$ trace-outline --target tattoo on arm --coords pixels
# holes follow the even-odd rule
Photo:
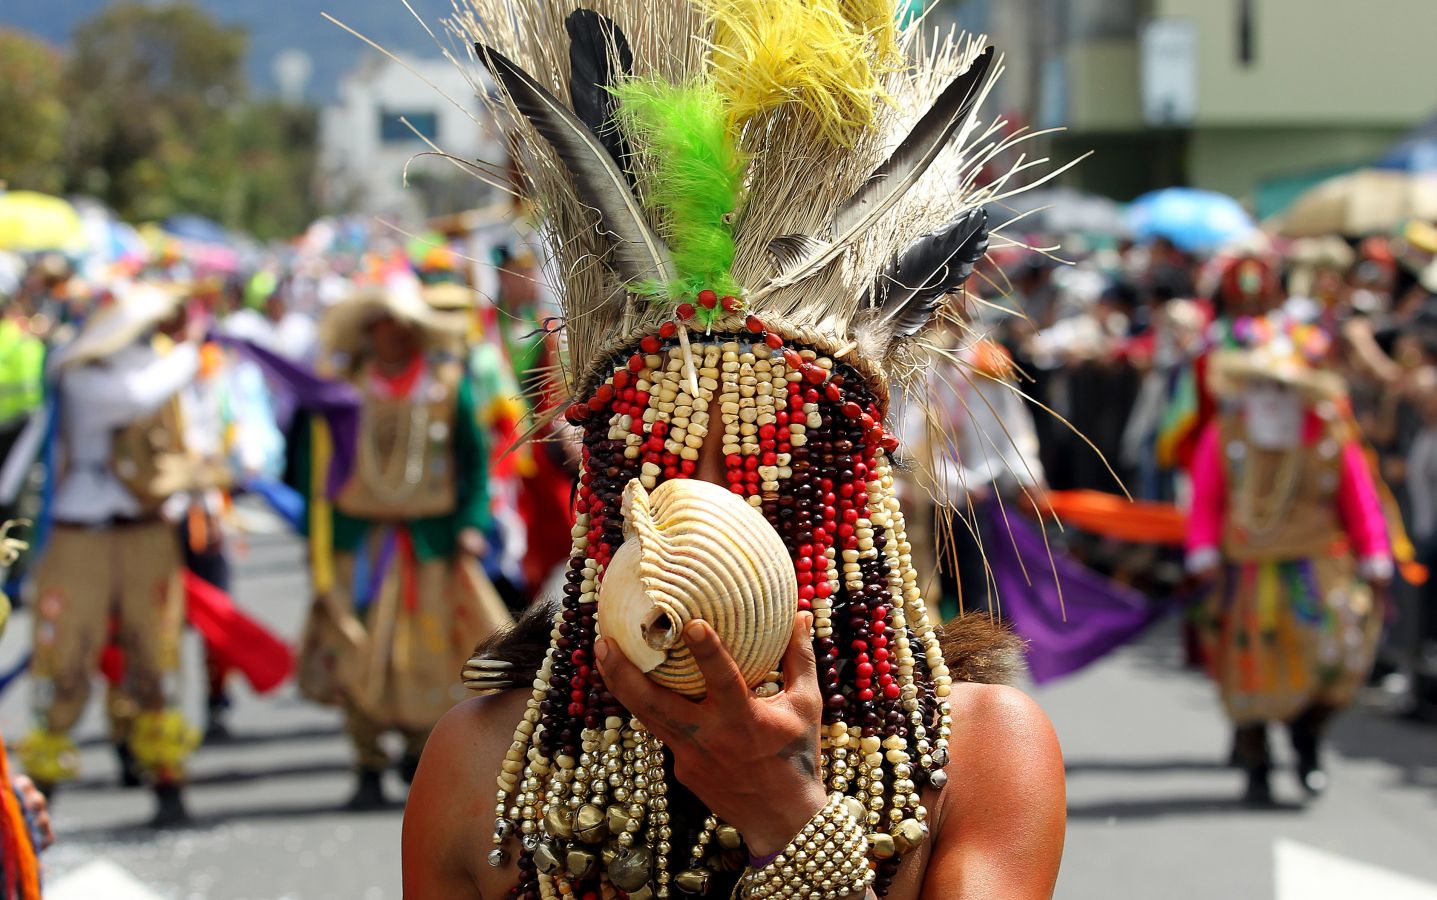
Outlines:
[[[803,776],[811,779],[818,778],[817,751],[812,735],[806,735],[797,738],[779,751],[779,757],[789,762]]]
[[[684,736],[694,743],[702,751],[704,749],[698,738],[699,725],[691,723],[681,723],[666,715],[655,707],[649,706],[644,719],[655,723],[670,733]]]

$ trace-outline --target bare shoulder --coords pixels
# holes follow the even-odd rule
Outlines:
[[[1061,751],[1053,726],[1038,704],[1024,692],[1006,685],[955,684],[950,699],[953,719],[947,785],[936,800],[937,818],[931,857],[923,881],[922,897],[1000,898],[1050,898],[1058,872],[1066,825],[1065,775]]]
[[[1056,734],[1046,714],[1029,695],[1015,687],[997,684],[958,683],[954,685],[949,699],[953,721],[953,743],[962,746],[965,738],[988,741],[998,740],[1022,746],[1034,752],[1049,751],[1060,757]]]
[[[404,814],[403,857],[405,896],[409,900],[498,897],[514,882],[509,868],[495,869],[485,863],[494,824],[495,780],[527,700],[527,692],[519,690],[492,697],[474,698],[455,706],[436,725],[425,746]]]
[[[943,812],[971,816],[997,799],[1012,802],[1019,794],[1033,807],[1062,809],[1065,803],[1065,782],[1062,755],[1056,733],[1047,715],[1030,696],[1016,688],[1003,685],[955,683],[950,700],[953,721],[950,741],[949,784],[957,787],[944,792]]]

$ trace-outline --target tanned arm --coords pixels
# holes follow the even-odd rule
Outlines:
[[[1052,898],[1061,858],[1066,822],[1065,776],[1060,747],[1050,722],[1034,701],[1014,688],[987,685],[955,686],[953,701],[954,732],[950,741],[955,756],[948,765],[949,782],[940,799],[939,832],[923,880],[922,897],[926,900],[1043,900]]]
[[[428,740],[405,808],[402,839],[403,893],[405,900],[482,900],[501,881],[512,884],[513,871],[488,868],[485,856],[492,847],[494,776],[500,769],[514,726],[524,710],[525,691],[512,691],[500,697],[471,699],[455,707],[438,723]],[[496,882],[481,890],[480,879],[490,879]]]

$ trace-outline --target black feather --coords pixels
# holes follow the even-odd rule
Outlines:
[[[665,284],[677,278],[669,250],[647,221],[641,205],[628,183],[626,174],[602,144],[598,136],[564,104],[515,63],[488,46],[476,43],[474,50],[519,111],[553,149],[573,179],[580,200],[599,213],[599,228],[613,240],[613,252],[606,257],[625,282],[655,280]]]
[[[835,232],[843,232],[865,218],[876,208],[882,209],[896,195],[901,195],[925,172],[950,139],[968,120],[977,102],[993,59],[994,50],[989,46],[946,87],[887,160],[876,169],[854,195],[839,208],[834,219]]]
[[[627,143],[614,118],[617,102],[610,89],[620,77],[631,75],[633,67],[633,56],[626,38],[614,22],[592,10],[581,8],[570,14],[564,22],[570,40],[569,53],[571,72],[569,87],[572,106],[576,115],[594,132],[616,162],[623,166],[629,154]]]
[[[926,326],[935,316],[945,297],[961,288],[988,248],[987,214],[983,208],[975,207],[942,228],[919,238],[898,254],[871,287],[863,303],[863,308],[872,310],[873,323],[883,328],[893,337],[910,337]]]
[[[987,81],[994,54],[993,47],[988,47],[944,89],[887,160],[877,167],[852,196],[839,207],[824,232],[825,237],[800,245],[792,241],[777,254],[771,253],[771,259],[785,263],[771,283],[750,299],[760,299],[768,292],[796,283],[820,270],[897,204],[929,168],[950,140],[969,120]],[[802,255],[790,251],[803,249]]]

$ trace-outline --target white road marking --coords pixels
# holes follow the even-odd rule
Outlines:
[[[45,900],[151,900],[165,900],[161,895],[149,889],[124,869],[112,862],[102,859],[87,864],[72,872],[45,885],[44,890]]]
[[[1274,847],[1276,900],[1358,900],[1364,898],[1387,900],[1437,900],[1437,885],[1372,865],[1344,858],[1286,838],[1276,840]]]

